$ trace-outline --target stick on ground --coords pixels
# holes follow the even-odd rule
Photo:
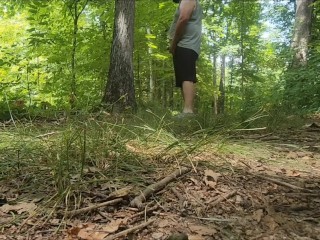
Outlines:
[[[147,222],[145,222],[141,224],[126,230],[122,231],[111,236],[109,236],[103,239],[104,240],[114,240],[118,238],[126,236],[128,234],[141,229],[146,227],[151,224],[156,220],[154,219],[152,219]]]
[[[267,177],[259,175],[253,174],[253,175],[263,179],[274,183],[279,185],[287,187],[292,189],[304,191],[311,192],[313,192],[308,189],[303,188],[286,182],[272,178]]]
[[[147,198],[151,196],[154,193],[162,189],[168,184],[173,181],[178,177],[190,171],[190,169],[185,167],[181,167],[181,168],[175,171],[171,174],[158,182],[157,182],[146,187],[146,189],[139,195],[132,200],[130,204],[132,207],[136,207],[140,209],[143,207],[143,202],[145,202]]]
[[[109,201],[98,204],[92,206],[79,209],[71,211],[67,211],[65,214],[66,217],[73,216],[88,212],[94,210],[95,210],[99,208],[107,206],[121,202],[124,199],[120,198],[117,198],[119,199],[116,199]]]
[[[210,205],[210,207],[214,207],[215,206],[221,202],[236,195],[237,191],[235,190],[231,192],[230,192],[219,197],[215,200],[213,202],[209,203]]]

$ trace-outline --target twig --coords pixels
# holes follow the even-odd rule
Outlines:
[[[131,216],[131,219],[137,218],[137,217],[148,214],[148,213],[153,212],[159,208],[159,207],[160,206],[156,205],[152,207],[143,211],[137,213]]]
[[[41,138],[49,136],[57,133],[58,132],[49,132],[51,133],[42,134],[34,137],[38,138]]]
[[[221,202],[228,199],[229,198],[233,197],[237,192],[235,189],[234,191],[230,192],[219,197],[215,200],[211,202],[207,203],[210,204],[210,207],[214,207],[215,206]]]
[[[116,199],[109,201],[98,204],[88,207],[71,211],[67,211],[65,214],[66,217],[73,216],[84,213],[97,209],[103,207],[114,204],[121,202],[124,199],[120,198],[117,198],[119,199]]]
[[[253,174],[253,175],[263,179],[277,184],[283,186],[293,189],[306,191],[311,192],[313,192],[307,189],[303,188],[302,188],[298,186],[288,183],[275,179],[259,175]]]
[[[181,168],[175,171],[171,174],[158,182],[150,185],[146,187],[146,189],[139,195],[133,199],[130,203],[131,206],[134,207],[141,209],[143,205],[143,202],[145,202],[147,198],[151,196],[153,193],[158,191],[162,189],[168,184],[178,177],[190,171],[190,169],[185,167],[181,167]]]
[[[197,219],[206,221],[219,222],[229,222],[239,220],[237,217],[231,218],[229,219],[223,218],[207,217],[208,218],[202,217],[192,217],[190,218]]]
[[[9,112],[10,116],[11,119],[16,129],[17,127],[15,121],[13,117],[11,109],[9,103],[6,92],[4,93],[5,95],[5,97]]]
[[[179,200],[180,209],[182,212],[184,208],[184,204],[185,198],[174,188],[172,188],[171,190],[174,194]]]
[[[152,219],[147,222],[145,222],[141,224],[126,230],[122,231],[111,236],[109,236],[103,239],[104,240],[113,240],[124,236],[137,230],[139,230],[146,227],[151,224],[156,220],[154,219]]]

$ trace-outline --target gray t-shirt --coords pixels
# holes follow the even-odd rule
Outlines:
[[[199,0],[196,0],[196,6],[193,12],[191,17],[188,22],[186,26],[185,31],[181,39],[177,45],[180,47],[186,48],[194,50],[197,54],[200,54],[201,37],[202,33],[202,8],[199,2]],[[169,31],[169,39],[173,39],[175,33],[176,25],[180,15],[180,4],[178,8],[176,11],[173,22]]]

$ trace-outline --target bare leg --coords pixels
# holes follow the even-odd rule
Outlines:
[[[193,82],[189,81],[183,81],[182,88],[182,92],[184,103],[183,113],[193,113],[193,107],[195,95],[195,85]]]

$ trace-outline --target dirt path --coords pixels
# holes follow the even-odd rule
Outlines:
[[[89,207],[117,199],[114,203],[84,211],[80,214],[67,218],[63,206],[47,209],[44,196],[29,195],[19,186],[21,179],[1,180],[0,191],[0,239],[87,239],[98,240],[103,239],[112,240],[116,233],[121,233],[118,239],[165,240],[173,233],[185,233],[190,240],[229,239],[320,239],[320,128],[315,124],[302,129],[269,134],[237,136],[218,149],[216,143],[208,144],[181,164],[190,167],[190,171],[173,180],[162,189],[154,193],[147,199],[141,209],[130,207],[130,201],[144,190],[146,185],[160,181],[178,168],[179,158],[156,159],[149,151],[148,161],[157,161],[158,168],[150,174],[144,173],[145,182],[139,186],[121,181],[100,184],[96,175],[101,174],[93,168],[87,172],[92,181],[97,180],[91,187],[80,193],[82,205],[75,208]],[[131,150],[140,151],[136,146],[128,146]],[[187,240],[180,235],[181,238],[169,238],[173,240]],[[73,203],[62,204],[76,204],[78,199],[73,199]],[[37,181],[30,176],[30,181]]]

